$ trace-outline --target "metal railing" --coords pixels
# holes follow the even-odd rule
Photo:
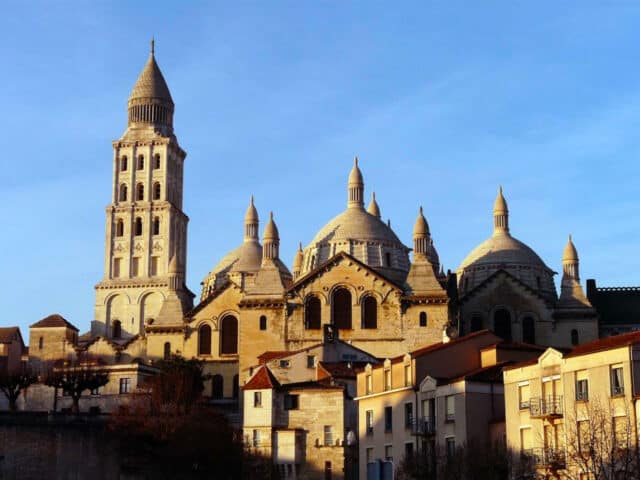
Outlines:
[[[563,400],[562,396],[549,396],[545,397],[534,397],[529,400],[529,408],[531,417],[538,417],[559,416],[563,415]]]
[[[436,432],[436,425],[433,419],[423,417],[423,418],[414,419],[411,426],[412,434],[417,435],[434,435]]]
[[[555,448],[548,447],[546,448],[535,448],[522,451],[522,457],[530,460],[532,464],[540,468],[561,469],[566,466],[566,459],[564,450]]]

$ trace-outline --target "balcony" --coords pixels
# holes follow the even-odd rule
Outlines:
[[[563,416],[563,407],[562,396],[549,396],[545,397],[540,397],[530,398],[529,405],[530,416],[533,418],[538,418],[559,417]]]
[[[424,418],[414,419],[411,426],[412,435],[427,436],[431,436],[435,435],[436,431],[436,427],[434,419]]]
[[[557,470],[564,469],[566,466],[565,452],[561,449],[551,448],[533,448],[535,449],[524,450],[522,453],[523,458],[529,459],[532,465],[539,468],[543,468],[553,470]]]

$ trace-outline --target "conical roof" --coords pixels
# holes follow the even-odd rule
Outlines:
[[[417,236],[429,236],[429,229],[428,224],[424,216],[422,206],[419,209],[419,214],[416,220],[413,233],[414,237]]]
[[[158,99],[169,103],[173,106],[173,101],[167,84],[155,59],[153,43],[152,41],[152,49],[149,57],[131,92],[129,102],[138,99]]]
[[[246,212],[245,217],[245,224],[252,223],[256,223],[259,221],[258,214],[257,210],[254,204],[254,199],[252,194],[250,201],[250,204]]]
[[[376,195],[373,191],[371,200],[369,205],[367,209],[367,212],[379,218],[381,217],[381,214],[379,206],[376,200]]]
[[[357,155],[354,159],[354,164],[352,169],[349,175],[348,182],[349,185],[360,185],[364,183],[363,176],[358,166],[358,160]]]
[[[273,212],[270,212],[270,217],[268,222],[265,228],[263,236],[263,240],[266,242],[268,240],[279,240],[279,233],[276,225],[273,218]]]
[[[575,246],[572,241],[571,235],[569,235],[567,243],[564,249],[562,259],[564,263],[568,261],[572,262],[576,262],[579,260],[577,251]]]
[[[298,270],[298,272],[301,268],[303,263],[304,257],[303,251],[302,248],[302,244],[300,243],[297,251],[295,255],[293,263],[293,267],[294,271]]]
[[[508,208],[507,203],[503,195],[502,186],[500,186],[499,189],[498,194],[494,203],[494,214],[503,214],[508,213]]]

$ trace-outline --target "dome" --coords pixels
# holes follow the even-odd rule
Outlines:
[[[250,205],[249,205],[245,214],[245,223],[257,223],[259,220],[258,213],[256,208],[254,204],[254,201],[253,194],[250,199]]]
[[[173,101],[167,84],[155,59],[153,48],[150,55],[130,94],[129,102],[138,99],[158,99],[169,103],[173,105]]]
[[[361,209],[348,209],[331,220],[318,232],[310,244],[333,243],[352,240],[365,241],[376,241],[401,244],[398,238],[388,225],[375,216]]]
[[[424,216],[422,207],[420,207],[418,216],[415,223],[413,233],[414,236],[426,236],[430,235],[428,224]]]
[[[569,235],[568,241],[563,252],[562,258],[563,262],[577,262],[579,258],[578,259],[578,254],[575,246],[572,241],[571,235]]]
[[[477,266],[507,264],[536,265],[548,269],[542,260],[532,249],[522,242],[509,235],[499,235],[490,237],[475,248],[464,260],[460,265],[459,270],[463,270],[472,266]]]
[[[273,212],[270,213],[270,218],[265,228],[263,235],[263,241],[272,240],[279,240],[279,233],[276,225],[273,218]]]
[[[358,159],[356,156],[354,159],[354,164],[352,169],[350,173],[348,181],[349,185],[359,185],[364,183],[363,176],[358,166]]]

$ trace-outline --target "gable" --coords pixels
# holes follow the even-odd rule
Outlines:
[[[477,286],[461,299],[460,303],[462,308],[469,304],[476,303],[481,303],[485,305],[503,305],[520,304],[524,310],[526,305],[530,310],[551,309],[552,305],[536,291],[531,288],[504,270],[499,270]]]
[[[187,321],[193,323],[203,319],[210,319],[219,316],[221,313],[229,311],[238,311],[238,307],[243,297],[242,291],[235,283],[227,282],[219,289],[214,292],[186,315]]]

